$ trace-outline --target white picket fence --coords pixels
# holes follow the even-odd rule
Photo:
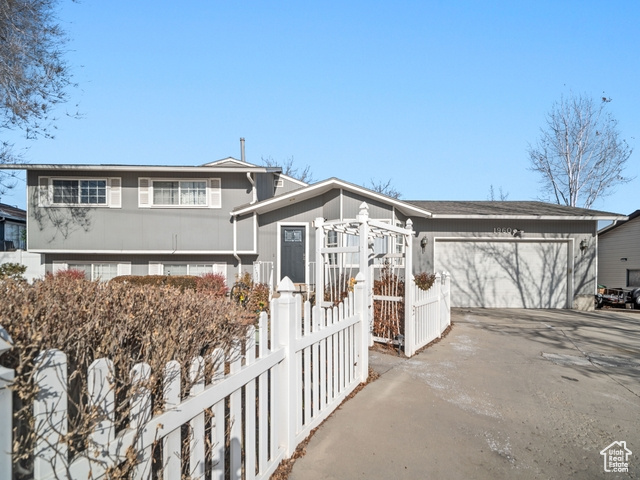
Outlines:
[[[291,456],[296,448],[368,375],[369,325],[364,316],[366,298],[364,277],[360,276],[354,290],[342,304],[331,309],[302,305],[301,296],[293,295],[294,286],[288,278],[283,279],[278,288],[280,296],[271,302],[271,323],[264,313],[260,318],[257,332],[251,328],[244,343],[230,359],[229,373],[225,373],[224,362],[217,362],[218,370],[211,384],[205,384],[202,373],[205,359],[198,357],[191,362],[190,371],[193,386],[184,400],[180,401],[180,365],[170,361],[163,372],[151,372],[148,364],[138,364],[131,371],[132,378],[139,382],[154,374],[164,377],[164,411],[154,416],[151,394],[142,387],[131,403],[130,425],[124,430],[115,432],[113,413],[117,407],[111,382],[112,363],[109,359],[97,359],[88,371],[90,401],[107,414],[90,435],[89,449],[70,459],[65,444],[58,441],[67,431],[67,370],[65,354],[58,350],[42,351],[36,378],[41,390],[33,409],[39,438],[34,453],[33,479],[99,479],[108,467],[121,463],[132,447],[138,455],[134,478],[147,479],[154,477],[168,480],[179,479],[186,470],[192,479],[268,479],[282,460]],[[11,457],[12,433],[12,394],[7,388],[14,376],[14,371],[0,366],[0,480],[13,478]],[[181,431],[185,425],[189,427],[190,437],[188,449],[182,448]],[[10,347],[10,339],[0,336],[0,353]],[[157,452],[158,441],[161,445],[161,467],[158,473]]]
[[[423,347],[440,336],[451,323],[450,306],[450,275],[446,272],[441,274],[437,272],[435,282],[429,290],[422,290],[416,284],[412,275],[410,285],[405,286],[406,291],[405,306],[405,355],[409,357],[413,356],[417,350]]]

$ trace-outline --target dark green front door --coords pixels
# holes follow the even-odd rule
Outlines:
[[[293,283],[305,283],[305,238],[306,228],[303,226],[283,226],[281,229],[281,278],[288,276]]]

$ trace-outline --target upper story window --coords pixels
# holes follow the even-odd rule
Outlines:
[[[121,208],[121,178],[72,178],[50,177],[38,177],[38,206],[80,206]]]
[[[66,180],[52,179],[53,195],[53,204],[72,205],[84,204],[107,205],[107,180]]]
[[[203,180],[184,180],[139,178],[139,207],[198,207],[221,208],[221,194],[220,179],[218,178]]]

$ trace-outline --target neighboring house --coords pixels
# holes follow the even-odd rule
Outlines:
[[[611,288],[628,288],[640,287],[640,209],[628,215],[628,220],[617,221],[599,231],[598,240],[598,284]]]
[[[26,223],[27,211],[4,204],[0,204],[0,264],[9,263],[18,263],[27,267],[24,276],[29,282],[33,281],[44,276],[45,271],[41,256],[42,255],[26,252]]]
[[[597,221],[626,219],[616,214],[535,202],[457,202],[401,201],[335,178],[308,185],[282,174],[279,167],[261,167],[231,158],[200,166],[48,165],[5,166],[27,169],[28,203],[28,250],[43,254],[47,272],[70,267],[84,269],[91,278],[107,279],[119,275],[224,273],[230,283],[237,273],[259,271],[259,265],[271,265],[276,280],[288,275],[297,284],[314,284],[315,252],[314,220],[355,220],[364,201],[368,204],[370,218],[403,227],[410,218],[413,223],[413,273],[449,270],[452,274],[452,306],[540,308],[592,308],[596,284]],[[373,241],[374,253],[402,253],[403,245],[393,236]],[[327,241],[332,246],[356,246],[357,238],[346,233],[334,233]]]
[[[26,237],[25,233],[26,227],[26,216],[27,212],[21,209],[0,203],[0,251],[11,251],[19,249],[25,250],[26,246]]]

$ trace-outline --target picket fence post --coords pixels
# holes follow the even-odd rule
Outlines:
[[[367,286],[365,280],[365,275],[360,271],[355,278],[356,282],[354,289],[354,313],[360,317],[359,327],[357,331],[360,332],[359,341],[359,345],[357,345],[357,363],[360,367],[360,372],[359,381],[365,383],[368,377],[369,359],[368,351],[369,345],[369,332],[366,314],[366,290]]]
[[[55,349],[42,351],[36,358],[34,381],[38,386],[38,391],[33,406],[36,434],[34,466],[34,475],[36,479],[52,477],[59,478],[66,476],[68,465],[66,436],[68,432],[68,425],[67,410],[68,406],[67,387],[67,355],[62,351]]]
[[[440,273],[436,273],[435,278],[434,284],[432,285],[432,289],[435,285],[436,290],[437,300],[437,309],[436,314],[438,333],[438,338],[441,338],[442,332],[441,323],[442,325],[442,313],[443,309],[442,304],[442,277]]]
[[[413,356],[415,352],[416,340],[415,324],[414,293],[415,283],[413,279],[412,245],[413,241],[413,221],[409,218],[406,222],[405,227],[410,233],[403,238],[405,245],[405,308],[404,313],[405,317],[404,326],[404,339],[405,355],[409,357]]]
[[[6,426],[0,429],[0,478],[4,478],[8,479],[12,478],[12,424],[12,413],[13,409],[12,402],[12,392],[10,387],[15,377],[15,373],[13,369],[6,368],[0,365],[0,425]],[[0,326],[0,355],[11,349],[13,343],[11,338],[6,330]]]
[[[370,251],[373,247],[373,243],[369,244],[369,208],[365,201],[360,206],[359,212],[356,218],[360,224],[359,229],[359,259],[360,271],[363,275],[365,284],[370,287],[365,292],[365,306],[362,315],[366,326],[368,346],[373,346],[373,324],[374,320],[373,315],[373,288],[371,288],[373,280],[372,263],[370,256]]]
[[[294,294],[295,289],[294,285],[288,277],[284,277],[278,285],[279,298],[274,299],[272,311],[274,317],[272,321],[276,339],[276,345],[284,349],[285,356],[278,369],[278,398],[276,404],[279,408],[276,423],[278,427],[278,444],[283,447],[285,458],[290,458],[295,449],[295,437],[296,419],[299,414],[296,402],[296,390],[294,386],[296,379],[294,341],[296,337],[296,315],[302,315]]]

